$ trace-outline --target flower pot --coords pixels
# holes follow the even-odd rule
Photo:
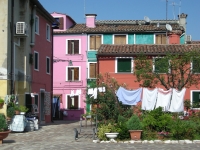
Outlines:
[[[4,103],[0,103],[0,108],[3,108]]]
[[[129,130],[131,138],[131,140],[140,140],[141,138],[141,132],[144,130]]]
[[[19,110],[15,110],[15,115],[19,115],[20,113],[20,111]]]
[[[105,133],[106,137],[110,139],[110,140],[114,140],[118,135],[120,133]]]
[[[2,144],[4,138],[5,139],[11,131],[9,129],[8,131],[0,132],[0,144]]]

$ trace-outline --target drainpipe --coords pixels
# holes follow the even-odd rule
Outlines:
[[[52,104],[53,92],[53,58],[54,54],[53,45],[53,28],[51,28],[52,41],[51,39],[52,43],[52,51],[51,55],[52,53],[51,62],[51,84],[52,82],[51,87],[51,122],[55,122],[53,120],[52,112],[53,114],[52,110],[53,106]]]
[[[16,69],[12,66],[14,66],[13,62],[14,63],[13,59],[14,61],[14,53],[13,55],[14,51],[13,53],[14,49],[14,44],[13,46],[14,42],[14,0],[12,0],[11,5],[11,69],[10,74],[11,78],[10,83],[10,94],[14,94],[14,83],[13,78],[15,74],[13,74],[14,71],[12,70]]]
[[[35,44],[35,27],[34,22],[35,24],[36,9],[37,6],[35,4],[33,7],[31,19],[31,27],[32,25],[31,32],[31,46],[34,46]]]

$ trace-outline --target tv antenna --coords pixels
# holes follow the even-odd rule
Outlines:
[[[173,6],[173,11],[174,19],[175,21],[175,6],[177,5],[179,5],[174,2],[173,1],[171,5]],[[179,14],[180,16],[180,13]]]
[[[85,0],[84,1],[84,20],[85,18]]]
[[[180,0],[179,5],[179,15],[180,17],[181,5],[181,0]]]

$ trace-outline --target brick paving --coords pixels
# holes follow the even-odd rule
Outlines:
[[[70,149],[71,150],[89,150],[93,149],[98,150],[130,150],[134,149],[143,150],[189,150],[187,149],[194,150],[200,150],[200,144],[193,144],[195,143],[187,144],[175,144],[153,143],[93,143],[92,128],[91,126],[83,127],[81,134],[79,136],[78,140],[74,140],[74,128],[79,128],[79,122],[59,121],[55,121],[55,122],[41,127],[38,131],[29,132],[15,133],[10,133],[8,137],[4,140],[2,145],[0,145],[0,150],[66,150]]]

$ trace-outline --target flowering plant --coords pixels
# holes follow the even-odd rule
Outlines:
[[[169,135],[169,132],[163,131],[157,133],[160,135],[167,136]]]

